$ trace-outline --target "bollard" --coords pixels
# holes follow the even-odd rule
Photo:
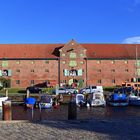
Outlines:
[[[69,102],[68,107],[68,120],[76,120],[77,118],[77,107],[76,102]]]
[[[26,98],[29,98],[30,96],[30,91],[28,89],[26,93]]]
[[[8,91],[9,90],[5,89],[5,96],[8,97]]]
[[[11,108],[11,101],[3,101],[2,104],[2,116],[3,120],[8,121],[12,120],[12,115],[11,111],[12,113]]]

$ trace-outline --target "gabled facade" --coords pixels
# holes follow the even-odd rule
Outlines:
[[[77,86],[96,85],[110,86],[119,85],[125,81],[130,81],[133,79],[140,77],[140,60],[139,62],[140,54],[140,45],[130,44],[79,44],[73,39],[66,44],[0,44],[0,79],[4,78],[11,80],[11,87],[26,87],[32,85],[45,85],[48,81],[55,85],[60,85],[58,86],[67,85],[72,85],[74,82]],[[137,55],[137,61],[135,60]]]

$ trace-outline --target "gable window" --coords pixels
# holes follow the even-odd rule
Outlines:
[[[84,64],[84,62],[82,61],[80,61],[80,64]]]
[[[71,61],[70,60],[69,65],[70,67],[74,67],[77,66],[77,61],[73,61],[75,60]]]
[[[63,58],[65,55],[63,52],[62,54]]]
[[[84,57],[84,54],[82,53],[81,52],[80,57]]]
[[[76,53],[70,53],[70,58],[76,58]]]

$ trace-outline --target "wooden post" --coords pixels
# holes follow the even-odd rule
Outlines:
[[[11,105],[11,101],[3,101],[2,104],[2,116],[3,120],[8,121],[12,120],[12,116]]]
[[[68,120],[76,120],[77,118],[77,107],[76,102],[69,102],[68,107]]]
[[[5,89],[5,96],[8,97],[8,89]]]
[[[30,91],[28,89],[26,93],[26,98],[29,98],[30,96]]]

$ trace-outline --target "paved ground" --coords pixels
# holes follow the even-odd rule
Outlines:
[[[8,122],[0,121],[0,140],[103,140],[108,139],[119,140],[140,140],[140,119],[131,119],[113,120],[109,119],[103,120],[99,119],[70,121],[48,121],[38,122],[20,121],[16,121]]]

